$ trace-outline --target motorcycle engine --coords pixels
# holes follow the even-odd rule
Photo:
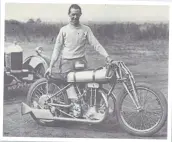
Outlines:
[[[77,118],[82,116],[86,111],[87,113],[88,108],[88,104],[86,103],[84,98],[86,97],[82,96],[81,97],[81,93],[83,95],[86,90],[85,89],[85,84],[80,84],[76,89],[76,93],[79,95],[77,96],[79,100],[74,101],[72,102],[72,106],[70,108],[70,114],[75,117],[77,117]]]
[[[72,105],[70,109],[70,114],[74,116],[74,117],[78,117],[77,118],[82,116],[84,113],[88,111],[89,105],[84,101],[80,101],[76,103],[72,103]]]
[[[70,111],[73,116],[76,117],[80,117],[81,116],[82,108],[81,110],[81,105],[78,103],[73,103],[72,101],[71,111]]]

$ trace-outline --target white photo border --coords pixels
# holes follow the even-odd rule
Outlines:
[[[67,4],[71,3],[88,4],[109,4],[128,5],[166,5],[170,7],[169,26],[169,58],[168,83],[168,128],[167,139],[163,140],[157,140],[161,142],[167,142],[167,141],[171,142],[172,137],[171,133],[171,129],[172,123],[171,125],[172,118],[171,120],[172,106],[171,102],[172,98],[172,85],[171,87],[172,81],[172,71],[171,66],[172,60],[170,55],[172,55],[172,49],[171,51],[172,45],[172,18],[172,2],[169,0],[163,1],[157,0],[159,1],[139,1],[123,0],[119,1],[111,0],[101,0],[97,1],[89,0],[1,0],[1,37],[0,35],[1,39],[0,58],[1,58],[0,63],[1,68],[0,77],[1,82],[0,89],[1,90],[0,101],[1,106],[0,107],[0,117],[1,115],[0,124],[1,128],[0,129],[0,140],[3,141],[53,141],[88,141],[88,140],[101,142],[108,141],[115,141],[126,142],[130,141],[135,142],[149,141],[154,142],[158,142],[154,139],[102,139],[80,138],[74,139],[76,138],[49,138],[23,137],[3,137],[3,87],[3,79],[4,49],[4,33],[5,7],[5,3],[60,3]]]

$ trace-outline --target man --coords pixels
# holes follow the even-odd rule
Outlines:
[[[97,51],[102,55],[103,55],[108,62],[111,61],[111,60],[107,52],[97,40],[88,26],[82,24],[81,25],[79,21],[81,14],[82,16],[82,11],[79,5],[75,4],[72,4],[69,8],[68,13],[70,20],[69,24],[61,28],[57,37],[54,49],[52,56],[50,65],[46,72],[47,73],[51,74],[53,65],[58,59],[61,53],[60,69],[61,73],[64,74],[65,79],[66,77],[68,72],[72,70],[74,70],[74,64],[78,61],[84,62],[86,64],[87,62],[85,58],[85,55],[86,43],[89,43]],[[70,87],[67,92],[69,99],[73,100],[77,99],[77,95],[74,90],[74,87]]]
[[[62,74],[63,73],[66,73],[73,69],[73,63],[80,60],[85,60],[86,63],[85,54],[85,50],[86,46],[85,46],[87,42],[92,46],[93,46],[96,51],[97,51],[106,58],[107,62],[111,60],[107,52],[97,40],[89,27],[82,24],[80,24],[79,20],[82,13],[80,6],[76,4],[72,4],[69,8],[68,13],[70,20],[69,24],[61,28],[57,37],[52,56],[50,65],[47,71],[47,73],[50,73],[51,75],[53,65],[58,59],[61,53],[62,55],[62,57],[60,65]]]

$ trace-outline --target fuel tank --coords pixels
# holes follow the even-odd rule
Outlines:
[[[110,79],[106,78],[106,74],[107,70],[106,67],[101,68],[103,69],[95,70],[80,71],[72,72],[68,73],[67,78],[67,82],[106,82]]]

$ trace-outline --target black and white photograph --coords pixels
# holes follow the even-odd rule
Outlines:
[[[3,113],[3,137],[9,139],[14,137],[21,138],[76,138],[114,139],[114,141],[118,139],[136,139],[167,140],[169,134],[168,125],[168,107],[168,94],[169,44],[169,28],[170,20],[169,16],[170,8],[169,4],[146,4],[140,3],[134,4],[104,3],[78,3],[70,1],[72,3],[52,3],[30,2],[26,3],[18,2],[6,2],[4,8],[4,32],[3,39],[4,43],[3,50],[4,54],[3,91],[3,103],[2,107]]]

